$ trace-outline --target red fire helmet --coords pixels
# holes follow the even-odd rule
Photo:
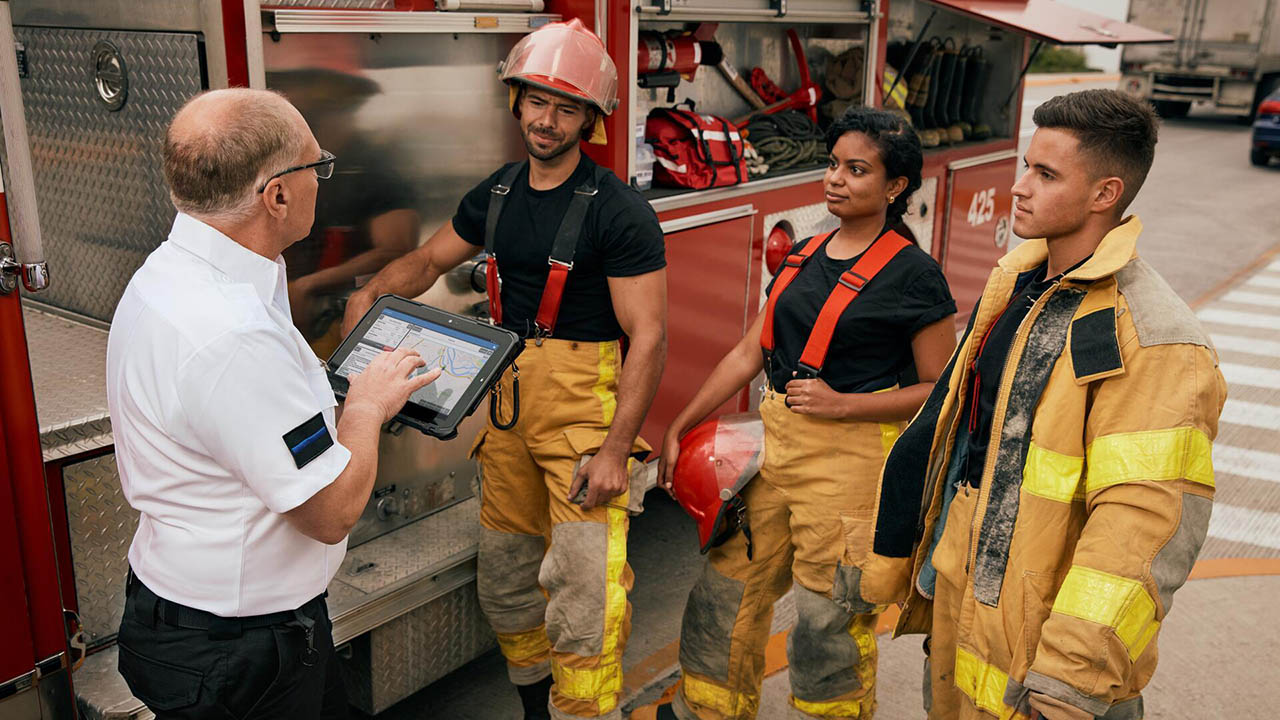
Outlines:
[[[758,413],[743,413],[722,416],[698,425],[681,439],[681,450],[673,472],[672,492],[684,510],[697,522],[702,554],[724,542],[740,527],[747,535],[750,554],[750,533],[746,523],[746,507],[740,496],[741,491],[758,473],[764,459],[763,425]]]
[[[550,23],[524,37],[515,45],[499,68],[501,80],[509,84],[518,81],[591,103],[605,115],[611,114],[618,104],[616,67],[599,38],[575,18],[566,22]]]

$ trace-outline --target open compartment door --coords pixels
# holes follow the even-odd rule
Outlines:
[[[927,0],[931,3],[993,25],[1021,33],[1036,39],[1060,45],[1098,44],[1105,45],[1172,42],[1174,38],[1169,35],[1079,9],[1051,0]]]

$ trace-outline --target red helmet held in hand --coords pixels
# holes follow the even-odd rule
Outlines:
[[[742,413],[722,416],[698,425],[681,439],[681,450],[673,472],[672,491],[678,502],[697,523],[701,552],[705,553],[729,539],[735,530],[742,529],[747,538],[749,558],[752,550],[745,503],[740,496],[741,491],[758,473],[764,459],[763,425],[758,413]]]

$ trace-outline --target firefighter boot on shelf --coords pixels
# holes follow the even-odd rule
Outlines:
[[[992,128],[982,120],[986,92],[992,65],[985,59],[983,47],[975,46],[971,50],[967,67],[965,109],[963,114],[972,127],[972,140],[985,140],[992,135]]]
[[[953,127],[958,127],[960,131],[960,140],[968,140],[972,134],[972,127],[964,118],[961,111],[963,100],[968,89],[966,84],[970,47],[966,46],[959,51],[957,58],[949,104],[949,114],[951,118]]]
[[[923,147],[928,148],[937,147],[941,141],[940,133],[937,128],[934,112],[936,106],[937,88],[939,81],[939,67],[941,52],[935,50],[929,57],[929,62],[925,69],[926,79],[922,86],[922,105],[921,109],[922,121],[919,134]]]
[[[956,138],[952,131],[953,122],[949,112],[949,104],[954,82],[957,53],[954,46],[954,40],[948,37],[944,43],[944,48],[939,63],[939,83],[934,114],[936,125],[939,131],[940,140],[942,144],[955,144]]]

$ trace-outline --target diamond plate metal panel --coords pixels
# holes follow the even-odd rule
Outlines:
[[[106,396],[105,376],[107,332],[38,309],[26,302],[23,313],[43,454],[46,462],[79,454],[111,445],[113,441]]]
[[[125,581],[128,568],[127,551],[138,524],[138,515],[127,503],[121,489],[114,453],[64,467],[63,475],[76,593],[83,627],[91,645],[100,644],[115,637],[123,613]]]
[[[21,82],[31,140],[36,190],[47,259],[54,282],[40,297],[44,302],[108,322],[128,280],[150,251],[165,239],[174,215],[162,174],[161,155],[165,126],[179,107],[202,88],[200,51],[196,34],[78,30],[58,28],[15,27],[15,38],[24,45],[30,73]],[[101,40],[118,47],[128,70],[129,88],[125,106],[113,113],[98,98],[94,83],[92,48]]]
[[[395,10],[395,0],[281,0],[277,2],[266,0],[262,4],[263,8],[279,7],[311,9],[352,9],[375,10]]]
[[[114,646],[89,656],[74,675],[74,683],[80,717],[86,720],[152,720],[155,716],[143,703],[132,695],[125,681],[118,671],[118,648]]]
[[[797,241],[822,233],[837,229],[840,221],[827,210],[825,203],[817,203],[767,215],[764,220],[764,237],[768,238],[775,226],[784,221],[790,225],[794,237]],[[767,299],[765,290],[774,277],[767,269],[762,267],[759,304],[762,309]]]
[[[494,647],[496,640],[479,606],[473,581],[368,633],[352,643],[352,658],[344,664],[349,702],[366,713],[376,714],[456,669]]]
[[[414,523],[349,550],[331,586],[340,583],[348,585],[365,594],[372,594],[429,569],[460,553],[477,546],[479,529],[479,499],[469,499],[423,518]],[[331,614],[337,614],[339,609],[331,599]]]

